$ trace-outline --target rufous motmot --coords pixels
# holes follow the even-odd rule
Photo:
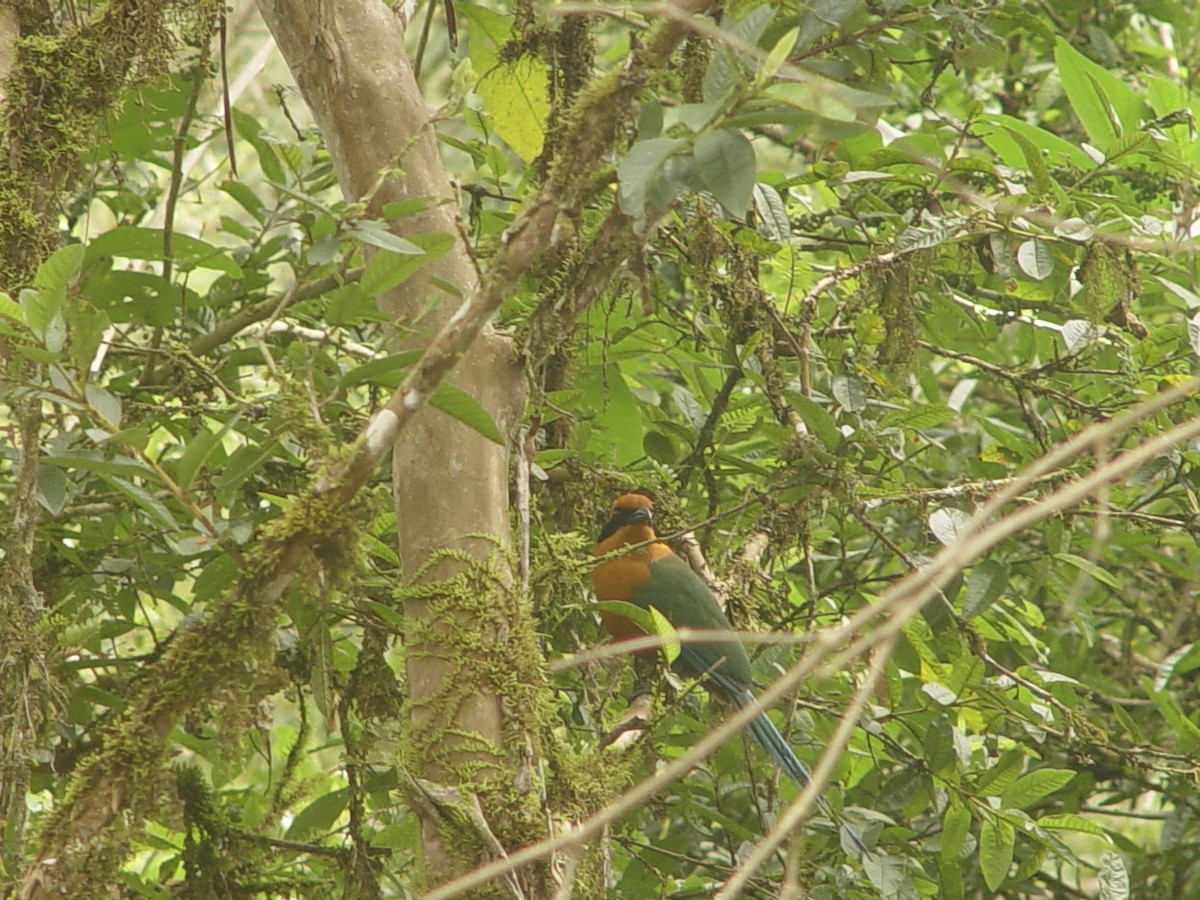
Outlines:
[[[593,556],[605,558],[592,569],[591,575],[597,598],[602,601],[622,601],[657,610],[674,628],[730,632],[730,623],[707,584],[666,544],[658,540],[653,525],[653,502],[643,494],[629,493],[618,498],[593,550]],[[705,687],[736,709],[758,704],[750,690],[752,675],[749,657],[737,640],[717,639],[682,643],[672,666],[683,676],[701,680]],[[801,789],[811,781],[811,774],[763,711],[748,726],[751,736]],[[617,641],[642,636],[644,632],[633,620],[605,609],[599,613],[605,626]],[[842,821],[841,827],[863,854],[870,854],[860,836]],[[818,797],[819,806],[831,819],[838,820],[826,801]],[[632,548],[626,553],[616,553],[626,546]]]

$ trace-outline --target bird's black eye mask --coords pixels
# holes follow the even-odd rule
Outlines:
[[[600,532],[597,542],[602,542],[623,527],[637,523],[651,524],[652,520],[652,514],[650,510],[643,508],[619,509],[615,511]]]

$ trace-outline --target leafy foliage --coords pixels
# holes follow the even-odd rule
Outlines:
[[[618,490],[649,489],[668,531],[693,529],[726,586],[734,626],[781,637],[754,649],[755,675],[766,685],[805,651],[808,637],[861,611],[963,533],[980,501],[1048,451],[1184,379],[1195,366],[1200,295],[1194,258],[1197,101],[1177,71],[1194,69],[1200,15],[1183,4],[727,4],[722,16],[696,19],[675,66],[641,87],[625,121],[595,124],[629,137],[621,158],[579,180],[600,186],[567,252],[546,259],[502,311],[532,382],[527,463],[534,476],[531,586],[553,675],[557,717],[545,727],[554,801],[581,818],[698,741],[726,713],[671,676],[657,683],[655,714],[634,752],[597,748],[633,680],[623,658],[573,663],[574,654],[601,642],[582,563],[599,514]],[[21,491],[22,424],[35,409],[36,584],[45,613],[7,629],[0,661],[7,691],[36,708],[34,733],[6,712],[6,744],[23,752],[20,808],[42,823],[111,714],[127,704],[170,642],[232,588],[284,503],[352,441],[419,354],[384,352],[388,332],[375,300],[451,248],[455,235],[410,233],[419,204],[390,206],[379,221],[339,197],[326,149],[288,101],[252,97],[232,110],[239,175],[202,179],[181,170],[184,149],[225,172],[220,121],[178,127],[202,82],[193,74],[135,89],[112,116],[64,217],[64,244],[0,301],[4,499]],[[902,629],[826,795],[879,849],[879,858],[851,863],[831,823],[818,821],[750,880],[750,896],[774,896],[782,879],[815,897],[1172,896],[1197,879],[1194,762],[1200,726],[1191,674],[1200,662],[1193,609],[1200,448],[1182,444],[1080,506],[1058,509],[977,559]],[[272,655],[167,738],[180,766],[145,774],[163,797],[131,839],[125,889],[133,897],[176,889],[197,895],[400,896],[422,889],[410,876],[420,839],[412,785],[392,749],[403,738],[402,619],[387,475],[380,473],[342,527],[319,544],[313,578],[289,591]],[[573,148],[555,143],[577,100],[634,49],[642,21],[559,16],[521,5],[519,15],[469,6],[462,59],[431,58],[425,87],[449,95],[434,124],[465,199],[464,224],[481,263],[550,165],[569,165]],[[753,748],[734,740],[613,830],[605,893],[626,897],[705,895],[730,877],[794,792]],[[857,660],[810,679],[774,717],[803,759],[815,763],[865,674]],[[1193,414],[1178,404],[1092,444],[1026,488],[1021,508]],[[432,405],[499,442],[505,438],[477,399],[444,384]],[[8,828],[0,880],[17,878],[30,837]],[[170,172],[182,176],[181,209],[167,199]],[[623,269],[591,271],[621,246]]]

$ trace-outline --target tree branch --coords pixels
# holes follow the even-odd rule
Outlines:
[[[659,23],[632,54],[629,64],[583,99],[572,127],[574,156],[560,163],[543,188],[505,234],[488,273],[436,335],[387,404],[375,414],[343,462],[318,475],[307,492],[294,499],[270,537],[260,538],[252,557],[258,566],[198,624],[181,630],[138,695],[113,722],[102,748],[76,772],[65,801],[53,811],[37,859],[23,877],[22,900],[60,897],[81,885],[104,883],[124,856],[109,845],[100,852],[99,839],[119,813],[142,815],[155,798],[139,775],[160,761],[167,735],[180,717],[246,677],[247,664],[267,649],[280,599],[296,573],[311,563],[311,550],[340,520],[354,497],[437,387],[489,325],[491,316],[536,260],[565,237],[558,225],[561,216],[576,214],[589,195],[575,175],[598,164],[613,147],[612,139],[600,140],[594,122],[608,120],[631,101],[649,73],[666,62],[687,27],[674,20]],[[692,13],[707,7],[707,0],[681,0],[680,13]]]
[[[925,567],[910,574],[888,590],[879,601],[860,610],[843,625],[821,632],[812,652],[801,659],[759,696],[759,707],[771,707],[824,663],[840,669],[852,659],[891,644],[904,626],[961,570],[1005,539],[1076,504],[1108,484],[1119,481],[1171,448],[1200,436],[1200,416],[1194,417],[1093,469],[1088,475],[1067,484],[1048,496],[987,525],[999,509],[1047,473],[1095,443],[1109,438],[1200,390],[1200,378],[1195,378],[1164,392],[1108,422],[1094,425],[1038,460],[985,504],[952,544],[943,548]],[[570,831],[512,853],[508,861],[492,862],[431,892],[425,900],[449,900],[562,848],[587,842],[687,772],[751,722],[760,709],[748,705],[707,734],[689,750]],[[815,796],[834,767],[828,749],[819,762],[810,788]],[[870,684],[859,687],[854,704],[869,693]],[[834,649],[849,642],[847,649],[837,654]],[[877,654],[875,661],[886,660],[887,652]],[[804,813],[796,812],[794,825],[799,823]]]

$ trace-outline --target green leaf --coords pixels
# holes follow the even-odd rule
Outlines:
[[[652,606],[648,608],[654,623],[654,633],[664,638],[662,649],[666,662],[670,665],[677,659],[681,650],[681,646],[673,626],[657,608]]]
[[[220,445],[222,439],[242,417],[242,413],[238,412],[225,422],[217,434],[202,426],[184,449],[183,453],[175,465],[175,478],[180,487],[184,489],[189,488],[209,457]]]
[[[782,244],[791,238],[791,224],[782,200],[775,188],[756,182],[753,187],[754,204],[759,232],[771,241]]]
[[[677,460],[677,454],[675,448],[669,438],[660,431],[651,430],[646,432],[643,438],[643,449],[648,457],[664,464],[671,465]]]
[[[964,618],[970,619],[983,613],[1004,593],[1008,583],[1008,568],[994,560],[983,560],[972,568],[966,579],[961,611]]]
[[[771,3],[760,3],[753,6],[739,6],[728,15],[722,18],[721,31],[732,38],[731,44],[754,46],[758,45],[774,20],[776,10]]]
[[[921,430],[935,427],[957,416],[956,410],[940,404],[919,404],[907,409],[890,411],[880,419],[880,428],[896,428]]]
[[[1151,137],[1146,131],[1139,131],[1124,135],[1116,140],[1106,153],[1107,161],[1111,164],[1123,157],[1137,153],[1145,148],[1152,154]]]
[[[69,493],[69,481],[61,468],[43,465],[37,468],[37,478],[38,500],[45,509],[53,516],[57,516],[65,506]]]
[[[922,685],[921,692],[932,699],[936,703],[942,706],[951,706],[957,701],[958,697],[957,693],[939,682],[931,681]]]
[[[783,35],[775,44],[764,60],[758,71],[758,79],[761,84],[766,84],[777,74],[789,57],[796,43],[799,33],[799,28],[792,28]]]
[[[89,382],[85,387],[85,397],[91,408],[114,430],[120,427],[122,411],[120,400],[98,384]]]
[[[1013,859],[1015,840],[1014,828],[1007,821],[990,816],[982,822],[980,837],[980,868],[988,889],[995,892],[1006,878]]]
[[[411,241],[392,233],[386,223],[373,220],[359,220],[347,225],[347,232],[364,243],[395,254],[410,256],[419,256],[423,254],[423,249]]]
[[[172,127],[185,108],[191,85],[188,79],[177,75],[164,78],[150,79],[129,90],[120,103],[111,108],[104,128],[115,155],[127,161],[148,159],[168,145],[175,132]]]
[[[19,323],[23,325],[26,324],[24,313],[20,305],[16,302],[6,293],[0,291],[0,318],[8,319]]]
[[[638,138],[645,140],[661,136],[664,124],[664,115],[662,103],[657,100],[651,99],[641,105],[638,119],[637,132]]]
[[[718,103],[691,103],[682,104],[673,111],[675,115],[683,126],[694,132],[700,132],[710,124],[723,110],[724,104]],[[643,139],[648,139],[661,136],[661,131],[653,133],[647,131]],[[639,136],[644,135],[639,129]]]
[[[787,396],[790,403],[802,419],[809,430],[819,438],[827,450],[834,453],[841,444],[842,435],[829,413],[821,406],[811,399],[795,392],[788,392]]]
[[[417,248],[419,256],[408,252],[394,252],[389,249],[383,249],[371,255],[364,267],[359,286],[365,293],[376,296],[394,288],[405,281],[423,266],[441,257],[453,246],[454,240],[450,235],[437,232],[428,234],[412,236],[412,240],[404,242]]]
[[[491,415],[473,396],[454,385],[443,381],[435,389],[429,400],[430,405],[450,415],[488,439],[502,446],[505,444],[505,440]]]
[[[397,632],[401,632],[408,627],[408,622],[401,611],[387,604],[364,597],[360,597],[355,600],[356,605],[360,605],[380,618],[383,623]]]
[[[327,292],[324,318],[326,326],[357,326],[370,322],[381,322],[386,320],[380,309],[377,296],[366,293],[360,283],[350,283]],[[411,259],[419,259],[416,257],[407,257]]]
[[[153,477],[153,471],[143,464],[124,457],[104,458],[96,454],[81,453],[46,456],[43,460],[44,464],[58,466],[68,470],[77,470],[90,471],[100,475],[122,475],[134,477]]]
[[[1068,784],[1076,775],[1075,770],[1045,768],[1035,770],[1021,776],[1001,794],[1002,804],[1007,808],[1026,809]]]
[[[662,649],[668,663],[672,662],[677,658],[680,651],[680,644],[672,625],[655,607],[644,607],[622,601],[595,601],[596,610],[627,619],[647,635],[657,635],[664,638]]]
[[[835,399],[842,408],[850,412],[860,412],[866,409],[868,397],[865,386],[860,379],[853,375],[837,375],[832,379],[831,391]]]
[[[423,354],[424,350],[408,350],[382,357],[352,368],[343,375],[337,385],[337,390],[341,392],[357,384],[370,383],[393,389],[398,387],[407,371]]]
[[[1006,131],[1021,150],[1030,173],[1035,196],[1041,197],[1050,193],[1054,184],[1042,155],[1041,150],[1022,132],[1010,127],[1006,127]]]
[[[314,702],[332,731],[335,720],[337,707],[332,637],[329,625],[325,620],[325,616],[317,616],[306,635],[305,645],[309,661],[310,689]]]
[[[169,532],[173,533],[178,530],[179,525],[165,505],[141,486],[125,479],[114,475],[103,475],[104,480],[131,499]]]
[[[642,410],[619,366],[613,363],[599,370],[596,378],[578,385],[586,389],[584,404],[597,410],[591,420],[603,449],[598,451],[608,460],[620,467],[630,466],[643,457],[642,440]]]
[[[197,297],[193,292],[179,289],[155,273],[106,269],[93,271],[86,283],[86,289],[90,300],[105,311],[112,321],[166,327],[176,324],[181,303],[196,304]]]
[[[1123,133],[1132,133],[1138,129],[1139,121],[1147,112],[1144,102],[1121,80],[1076,50],[1061,35],[1055,41],[1055,60],[1063,86],[1072,107],[1088,134],[1090,141],[1107,154],[1113,143]]]
[[[934,775],[946,775],[955,771],[957,759],[953,736],[953,725],[944,717],[940,717],[927,728],[923,743],[926,764]]]
[[[1081,815],[1067,813],[1069,814],[1056,814],[1042,817],[1037,820],[1037,825],[1044,829],[1052,831],[1069,831],[1089,834],[1101,837],[1106,834],[1105,830],[1099,825]]]
[[[731,95],[745,83],[745,77],[741,64],[729,47],[719,43],[713,50],[708,63],[702,85],[702,99],[704,104],[714,109],[725,106]]]
[[[61,353],[66,344],[67,334],[67,326],[62,314],[58,311],[47,323],[43,331],[44,343],[47,349],[56,354]]]
[[[40,265],[33,279],[33,286],[38,296],[39,322],[32,321],[27,315],[25,321],[33,328],[40,331],[44,329],[48,321],[62,308],[68,289],[78,276],[84,257],[84,247],[79,244],[70,244],[55,251]]]
[[[941,859],[948,864],[957,866],[962,855],[964,843],[969,830],[972,818],[968,809],[960,806],[950,806],[943,817],[943,827],[940,844]]]
[[[214,473],[212,480],[218,491],[222,493],[233,490],[239,486],[268,460],[282,452],[277,441],[267,440],[261,443],[249,444],[240,448],[232,454],[218,473]]]
[[[128,225],[115,227],[91,240],[86,249],[86,262],[90,264],[108,256],[145,260],[161,260],[165,259],[162,230]],[[244,274],[227,250],[181,233],[172,234],[172,259],[181,269],[200,268],[218,271],[240,281]]]
[[[1056,60],[1060,76],[1073,110],[1088,134],[1090,141],[1102,150],[1111,145],[1119,134],[1110,112],[1108,100],[1100,84],[1087,70],[1085,64],[1087,60],[1060,37],[1056,42]]]
[[[287,830],[286,837],[292,840],[300,839],[315,834],[323,834],[330,831],[346,808],[348,797],[348,789],[342,788],[323,795],[314,800],[296,815]]]
[[[54,305],[54,294],[43,295],[35,289],[25,288],[18,293],[19,302],[20,318],[40,337],[44,335],[45,327],[53,317],[58,314],[58,306]]]
[[[577,454],[574,450],[551,448],[537,451],[534,458],[535,463],[545,469],[550,469],[562,462],[566,460],[576,458]]]
[[[1188,753],[1200,745],[1200,728],[1185,712],[1178,698],[1171,691],[1155,691],[1149,679],[1142,679],[1143,686],[1162,716],[1176,733],[1181,751]]]
[[[260,224],[265,220],[265,205],[250,186],[240,181],[226,180],[218,184],[219,189],[226,193]]]
[[[930,529],[939,542],[946,546],[953,544],[970,521],[970,515],[962,510],[950,507],[936,509],[928,518],[928,524]]]
[[[957,694],[962,694],[968,689],[977,689],[984,683],[987,670],[984,661],[974,654],[963,653],[958,656],[954,663],[948,676],[944,678],[946,685]],[[957,729],[955,734],[960,734]]]
[[[939,900],[964,900],[965,894],[963,879],[963,866],[958,862],[947,862],[944,857],[939,857],[937,861],[938,879],[938,885],[940,889]]]
[[[287,179],[287,173],[271,142],[264,137],[264,129],[258,119],[242,110],[239,106],[232,106],[232,119],[236,133],[254,147],[264,174],[271,182],[282,183]]]
[[[1062,330],[1062,337],[1069,353],[1077,353],[1085,348],[1098,342],[1103,335],[1103,328],[1097,324],[1086,320],[1072,319],[1063,323]]]
[[[852,88],[810,72],[804,74],[803,80],[783,82],[770,86],[765,93],[772,98],[830,121],[851,124],[860,124],[877,116],[880,111],[893,105],[893,101],[888,97]]]
[[[1093,163],[1080,148],[1050,132],[1011,116],[992,114],[980,116],[974,127],[975,132],[997,154],[1006,165],[1018,170],[1033,165],[1026,156],[1022,145],[1014,139],[1014,134],[1020,134],[1041,154],[1045,165],[1049,167],[1065,167],[1085,170],[1093,168]]]
[[[1065,553],[1057,553],[1052,557],[1057,561],[1064,563],[1075,568],[1101,583],[1116,590],[1121,590],[1121,583],[1119,579],[1105,568],[1090,560],[1075,554]]]
[[[1024,754],[1018,749],[1006,750],[995,765],[985,771],[979,778],[977,782],[977,789],[981,796],[999,796],[1016,781],[1024,764]]]
[[[598,611],[603,612],[629,620],[647,635],[658,634],[657,621],[649,609],[626,601],[596,601],[594,605]]]
[[[706,133],[700,136],[693,149],[696,170],[704,185],[731,215],[743,216],[750,205],[755,177],[755,153],[749,141],[739,130],[723,129]]]
[[[514,59],[501,59],[501,50],[508,45],[512,27],[512,19],[488,9],[469,4],[462,7],[461,13],[468,21],[468,43],[472,68],[481,75],[476,91],[498,134],[526,162],[532,162],[541,154],[544,143],[546,121],[550,111],[548,74],[545,63],[535,56],[526,54]]]
[[[1125,733],[1136,741],[1141,742],[1146,739],[1142,730],[1130,715],[1119,705],[1114,703],[1110,705],[1110,709],[1119,726]]]
[[[48,333],[57,318],[59,329],[62,324],[62,318],[60,313],[65,295],[65,289],[60,292],[55,288],[46,288],[39,290],[35,288],[25,288],[17,295],[20,302],[20,316],[43,341],[49,341]]]
[[[674,190],[669,184],[664,191],[665,178],[663,168],[667,160],[685,145],[681,139],[667,138],[656,138],[646,141],[639,141],[633,145],[618,165],[619,195],[621,210],[633,218],[638,231],[644,230],[646,218],[646,206],[653,201],[658,213],[664,212],[674,195]]]

